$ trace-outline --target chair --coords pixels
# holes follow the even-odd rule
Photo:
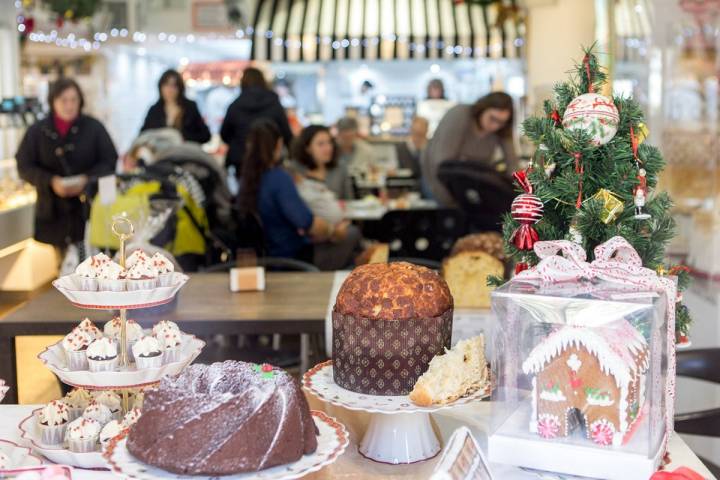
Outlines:
[[[292,258],[276,257],[261,257],[257,259],[257,265],[262,266],[271,271],[287,271],[310,272],[318,272],[320,271],[316,266],[303,261]],[[228,271],[236,266],[235,261],[231,261],[220,264],[217,264],[202,270],[203,273],[222,272]]]
[[[720,348],[705,348],[677,352],[677,364],[676,371],[678,376],[692,378],[709,382],[720,385],[720,370],[718,366],[720,362]],[[720,438],[720,406],[706,410],[677,414],[674,419],[675,431],[680,433]],[[720,466],[700,456],[699,458],[716,478],[720,478]]]
[[[466,233],[465,219],[463,213],[456,209],[419,209],[417,210],[395,210],[386,213],[380,221],[378,231],[379,240],[390,245],[390,259],[401,257],[440,261],[448,255],[455,241]]]
[[[448,191],[462,212],[466,215],[469,232],[488,231],[501,231],[502,215],[510,210],[511,204],[516,194],[510,179],[492,168],[477,162],[452,160],[441,163],[438,169],[438,179]]]

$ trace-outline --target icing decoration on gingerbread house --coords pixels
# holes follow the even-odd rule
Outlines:
[[[648,369],[649,350],[646,340],[639,331],[624,319],[604,326],[590,328],[586,326],[564,325],[554,330],[533,349],[522,365],[523,373],[533,375],[532,408],[530,431],[546,439],[566,436],[582,423],[589,438],[599,445],[621,445],[632,430],[632,426],[639,418],[645,398],[645,375]]]

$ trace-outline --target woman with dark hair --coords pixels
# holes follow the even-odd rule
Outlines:
[[[267,119],[273,122],[278,129],[285,146],[289,148],[292,138],[292,134],[285,111],[280,102],[277,94],[269,89],[266,81],[261,71],[251,67],[244,70],[241,82],[241,94],[228,108],[227,112],[220,131],[221,138],[229,146],[226,158],[226,167],[234,166],[239,173],[243,170],[242,163],[246,146],[246,139],[252,123],[259,119]]]
[[[162,74],[158,83],[159,99],[148,111],[141,131],[163,128],[174,128],[180,132],[184,140],[201,144],[209,141],[211,137],[210,132],[201,115],[195,102],[186,98],[184,83],[181,75],[175,70],[169,69]]]
[[[37,201],[35,209],[35,240],[56,246],[62,253],[69,245],[83,240],[86,217],[84,191],[89,181],[114,172],[118,155],[111,139],[103,125],[96,119],[82,113],[84,102],[82,91],[74,80],[62,77],[50,86],[48,99],[50,115],[34,124],[27,130],[16,154],[19,176],[37,189]]]
[[[347,169],[347,165],[341,164],[338,159],[339,155],[338,148],[328,127],[320,125],[312,125],[303,129],[293,143],[291,150],[291,157],[307,177],[313,178],[323,183],[330,192],[338,199],[352,198],[352,182]]]
[[[449,160],[472,161],[494,168],[500,173],[509,175],[517,169],[518,163],[513,144],[513,102],[511,97],[503,92],[494,92],[480,98],[474,105],[458,105],[449,110],[440,123],[428,145],[422,160],[423,178],[433,195],[442,205],[453,205],[452,199],[437,177],[437,169],[442,162]]]
[[[457,104],[446,97],[445,85],[442,80],[438,78],[434,78],[429,81],[426,88],[426,98],[417,103],[416,117],[421,117],[427,119],[428,123],[428,135],[432,136],[439,123],[449,110]]]

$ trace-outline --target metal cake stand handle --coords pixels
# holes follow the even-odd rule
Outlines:
[[[113,218],[112,231],[120,240],[120,266],[125,269],[126,263],[126,243],[134,234],[134,227],[132,222],[124,215],[118,215]],[[123,308],[119,310],[121,324],[119,352],[121,366],[125,368],[129,366],[127,338],[127,309]],[[129,409],[129,391],[125,388],[122,392],[122,401],[123,413],[127,413]]]

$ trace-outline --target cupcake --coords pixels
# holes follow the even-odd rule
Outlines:
[[[161,346],[159,341],[153,336],[146,336],[137,341],[133,346],[133,355],[138,369],[155,368],[161,367],[163,363],[163,349]]]
[[[126,271],[117,263],[111,261],[102,265],[98,275],[98,287],[100,291],[109,291],[118,292],[125,291],[126,287],[125,280],[125,275]]]
[[[54,400],[41,409],[38,415],[38,425],[41,432],[41,442],[48,445],[55,445],[62,444],[66,428],[69,422],[69,413],[67,405],[62,400]]]
[[[154,325],[152,331],[153,335],[159,336],[167,330],[174,330],[180,333],[180,330],[177,324],[171,321],[163,320]]]
[[[112,420],[103,427],[99,435],[99,441],[102,448],[104,449],[110,441],[121,433],[124,428],[120,421],[116,420]]]
[[[134,394],[133,398],[133,402],[132,405],[133,409],[142,409],[143,404],[144,400],[144,391],[140,390],[139,390]]]
[[[149,260],[142,260],[138,259],[127,271],[126,275],[128,291],[150,290],[158,286],[158,272]]]
[[[132,345],[142,337],[144,333],[142,327],[135,321],[129,318],[126,322],[126,332],[127,350],[128,360],[133,361]],[[121,321],[119,317],[115,317],[104,325],[104,332],[105,336],[115,340],[119,346],[121,338]]]
[[[139,262],[149,262],[151,258],[141,249],[135,249],[126,259],[125,266],[129,269]]]
[[[81,289],[87,291],[97,291],[99,287],[98,279],[101,268],[104,264],[111,262],[110,258],[101,252],[100,254],[86,258],[83,262],[79,264],[75,271],[76,278],[79,280]]]
[[[9,456],[8,456],[4,453],[0,451],[0,470],[8,470],[14,467],[14,465],[11,460]]]
[[[111,391],[102,391],[93,395],[95,402],[101,405],[107,406],[111,413],[113,418],[118,420],[122,418],[121,397],[117,394]]]
[[[114,340],[104,337],[92,342],[87,349],[87,358],[90,372],[107,372],[116,370],[119,362],[117,346]]]
[[[160,287],[168,287],[172,286],[172,280],[175,267],[172,261],[157,251],[151,258],[151,262],[158,273],[158,282]]]
[[[102,338],[103,334],[94,324],[89,318],[85,318],[75,328],[87,332],[94,339]]]
[[[77,453],[85,453],[95,451],[101,429],[100,423],[95,420],[81,417],[73,421],[67,426],[66,435],[66,440],[70,451]]]
[[[141,415],[141,411],[137,408],[134,408],[128,411],[123,420],[122,424],[124,428],[129,428],[133,426],[137,422]]]
[[[88,332],[78,329],[74,329],[71,333],[65,336],[62,342],[62,345],[66,355],[67,366],[70,371],[88,370],[88,363],[86,353],[89,346],[93,339]]]
[[[94,401],[88,405],[88,406],[84,411],[82,417],[87,419],[91,419],[97,421],[100,425],[104,425],[109,422],[113,419],[113,414],[108,406]]]
[[[63,400],[68,409],[69,415],[69,420],[72,421],[82,416],[82,414],[86,407],[91,403],[93,399],[90,393],[86,389],[80,388],[75,388],[66,394]]]
[[[156,337],[163,351],[163,363],[171,363],[179,360],[182,347],[182,341],[180,332],[178,330],[166,329],[158,335]]]

